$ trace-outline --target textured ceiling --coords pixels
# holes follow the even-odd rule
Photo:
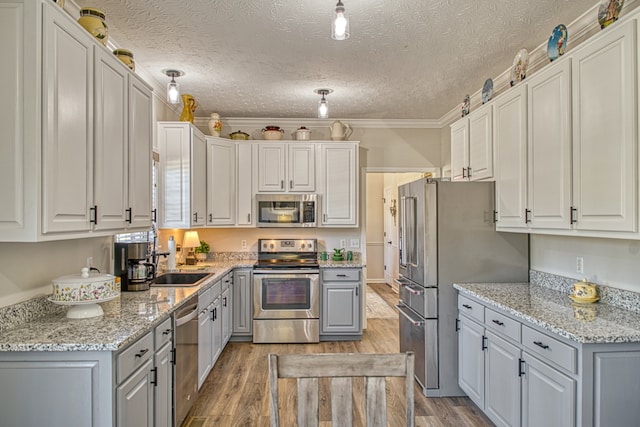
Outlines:
[[[335,90],[328,98],[331,117],[385,119],[438,119],[461,102],[464,95],[478,91],[487,77],[495,77],[510,67],[516,53],[523,47],[531,50],[547,40],[553,28],[560,23],[568,24],[593,6],[597,0],[343,0],[350,22],[351,37],[345,41],[331,40],[330,23],[336,0],[75,0],[79,6],[97,7],[105,12],[111,35],[119,46],[133,51],[136,61],[161,83],[169,82],[162,69],[179,68],[187,74],[178,79],[182,92],[194,94],[200,105],[195,116],[206,116],[215,111],[226,117],[316,117],[317,96],[313,89],[326,87]]]

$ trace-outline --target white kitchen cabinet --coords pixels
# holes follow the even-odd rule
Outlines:
[[[478,407],[484,408],[485,397],[484,380],[485,376],[484,359],[484,352],[482,343],[484,331],[484,327],[464,316],[460,316],[458,324],[458,370],[459,386]]]
[[[629,21],[611,28],[572,53],[573,138],[573,192],[575,229],[582,230],[636,232],[637,228],[638,166],[637,103],[636,21]]]
[[[321,210],[320,225],[327,227],[358,227],[358,164],[358,143],[323,143],[318,146],[320,152],[319,191]]]
[[[173,319],[170,317],[155,328],[154,339],[155,352],[154,357],[154,403],[154,427],[173,427],[173,347]]]
[[[521,352],[519,348],[487,330],[485,342],[486,343],[484,376],[485,396],[485,414],[498,426],[520,426],[521,412],[521,377],[517,373]]]
[[[220,314],[222,322],[221,326],[222,330],[222,350],[230,340],[232,334],[233,310],[232,290],[233,286],[233,274],[229,273],[223,278],[222,283],[221,306],[221,314]]]
[[[495,99],[494,105],[494,142],[496,163],[495,180],[495,198],[497,227],[508,227],[523,228],[528,222],[527,193],[527,114],[526,87],[523,83]]]
[[[493,104],[487,104],[456,122],[451,127],[451,165],[452,181],[470,181],[490,179],[493,177],[493,124],[492,120],[493,110]]]
[[[0,124],[7,141],[0,149],[0,193],[3,197],[3,205],[0,209],[0,241],[34,241],[103,236],[134,228],[146,228],[151,225],[149,220],[130,222],[134,210],[129,199],[133,178],[129,176],[132,118],[128,109],[130,84],[136,78],[130,70],[101,45],[64,11],[49,1],[4,3],[0,10],[1,36],[7,42],[0,46],[0,55],[6,59],[5,76],[11,82],[10,94],[0,113]],[[138,88],[146,93],[145,108],[151,111],[151,88],[139,81]],[[137,142],[148,148],[146,163],[151,161],[151,132],[147,132],[146,139]],[[151,173],[144,178],[150,197]],[[150,207],[142,215],[150,218]],[[149,113],[145,126],[151,126]],[[140,189],[142,184],[139,179],[134,181]]]
[[[572,149],[571,122],[571,58],[566,58],[527,79],[528,121],[528,155],[527,204],[530,211],[530,224],[531,228],[566,229],[570,228],[571,198],[571,153]]]
[[[205,135],[189,122],[158,122],[157,129],[158,148],[160,152],[159,175],[159,228],[181,228],[202,227],[206,225],[206,211],[207,207],[206,194],[207,164]]]
[[[198,389],[202,386],[212,368],[213,364],[212,353],[213,355],[213,322],[212,317],[213,313],[213,302],[214,298],[213,293],[214,289],[211,287],[198,296],[198,305],[199,309],[198,322]]]
[[[207,226],[233,226],[236,222],[236,183],[235,179],[236,175],[236,144],[228,140],[214,137],[206,137],[207,154],[206,159],[207,181],[206,188],[207,194],[206,198],[207,202]]]
[[[323,269],[321,273],[322,278],[321,283],[321,335],[362,335],[361,313],[362,297],[361,269]]]
[[[218,294],[213,303],[211,312],[212,326],[212,355],[211,353],[212,367],[216,363],[223,349],[223,335],[222,326],[223,322],[221,314],[222,303],[221,294]]]
[[[255,227],[253,195],[253,179],[256,175],[257,171],[257,144],[253,144],[242,141],[236,145],[237,158],[236,167],[236,179],[237,185],[236,189],[237,207],[237,220],[236,224],[239,226]]]
[[[316,178],[315,171],[315,144],[279,142],[281,143],[258,143],[258,192],[315,192],[315,182]]]
[[[253,300],[252,269],[235,269],[233,273],[232,300],[232,315],[233,321],[232,327],[233,337],[241,339],[251,338],[252,334],[253,308]]]
[[[153,394],[152,375],[151,368],[154,362],[150,359],[145,362],[136,372],[123,383],[116,388],[117,422],[117,426],[130,426],[153,427]]]

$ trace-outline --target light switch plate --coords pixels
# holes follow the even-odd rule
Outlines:
[[[359,248],[360,244],[359,239],[351,239],[350,243],[350,247],[353,248]]]

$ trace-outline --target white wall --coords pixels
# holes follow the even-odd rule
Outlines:
[[[384,283],[384,218],[383,211],[384,205],[383,201],[384,187],[384,174],[380,173],[368,173],[366,180],[366,207],[365,211],[366,219],[366,231],[365,229],[366,240],[367,281]]]
[[[640,241],[630,240],[553,236],[532,235],[530,256],[532,269],[579,279],[586,277],[589,281],[596,283],[636,292],[640,292]],[[576,256],[582,256],[584,261],[584,275],[576,272]]]

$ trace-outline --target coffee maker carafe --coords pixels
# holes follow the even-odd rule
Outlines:
[[[138,242],[134,243],[115,243],[114,266],[114,274],[121,278],[121,291],[140,291],[149,289],[149,282],[153,279],[155,272],[155,266],[151,263],[147,262],[148,256],[148,247],[150,245],[146,242]]]

